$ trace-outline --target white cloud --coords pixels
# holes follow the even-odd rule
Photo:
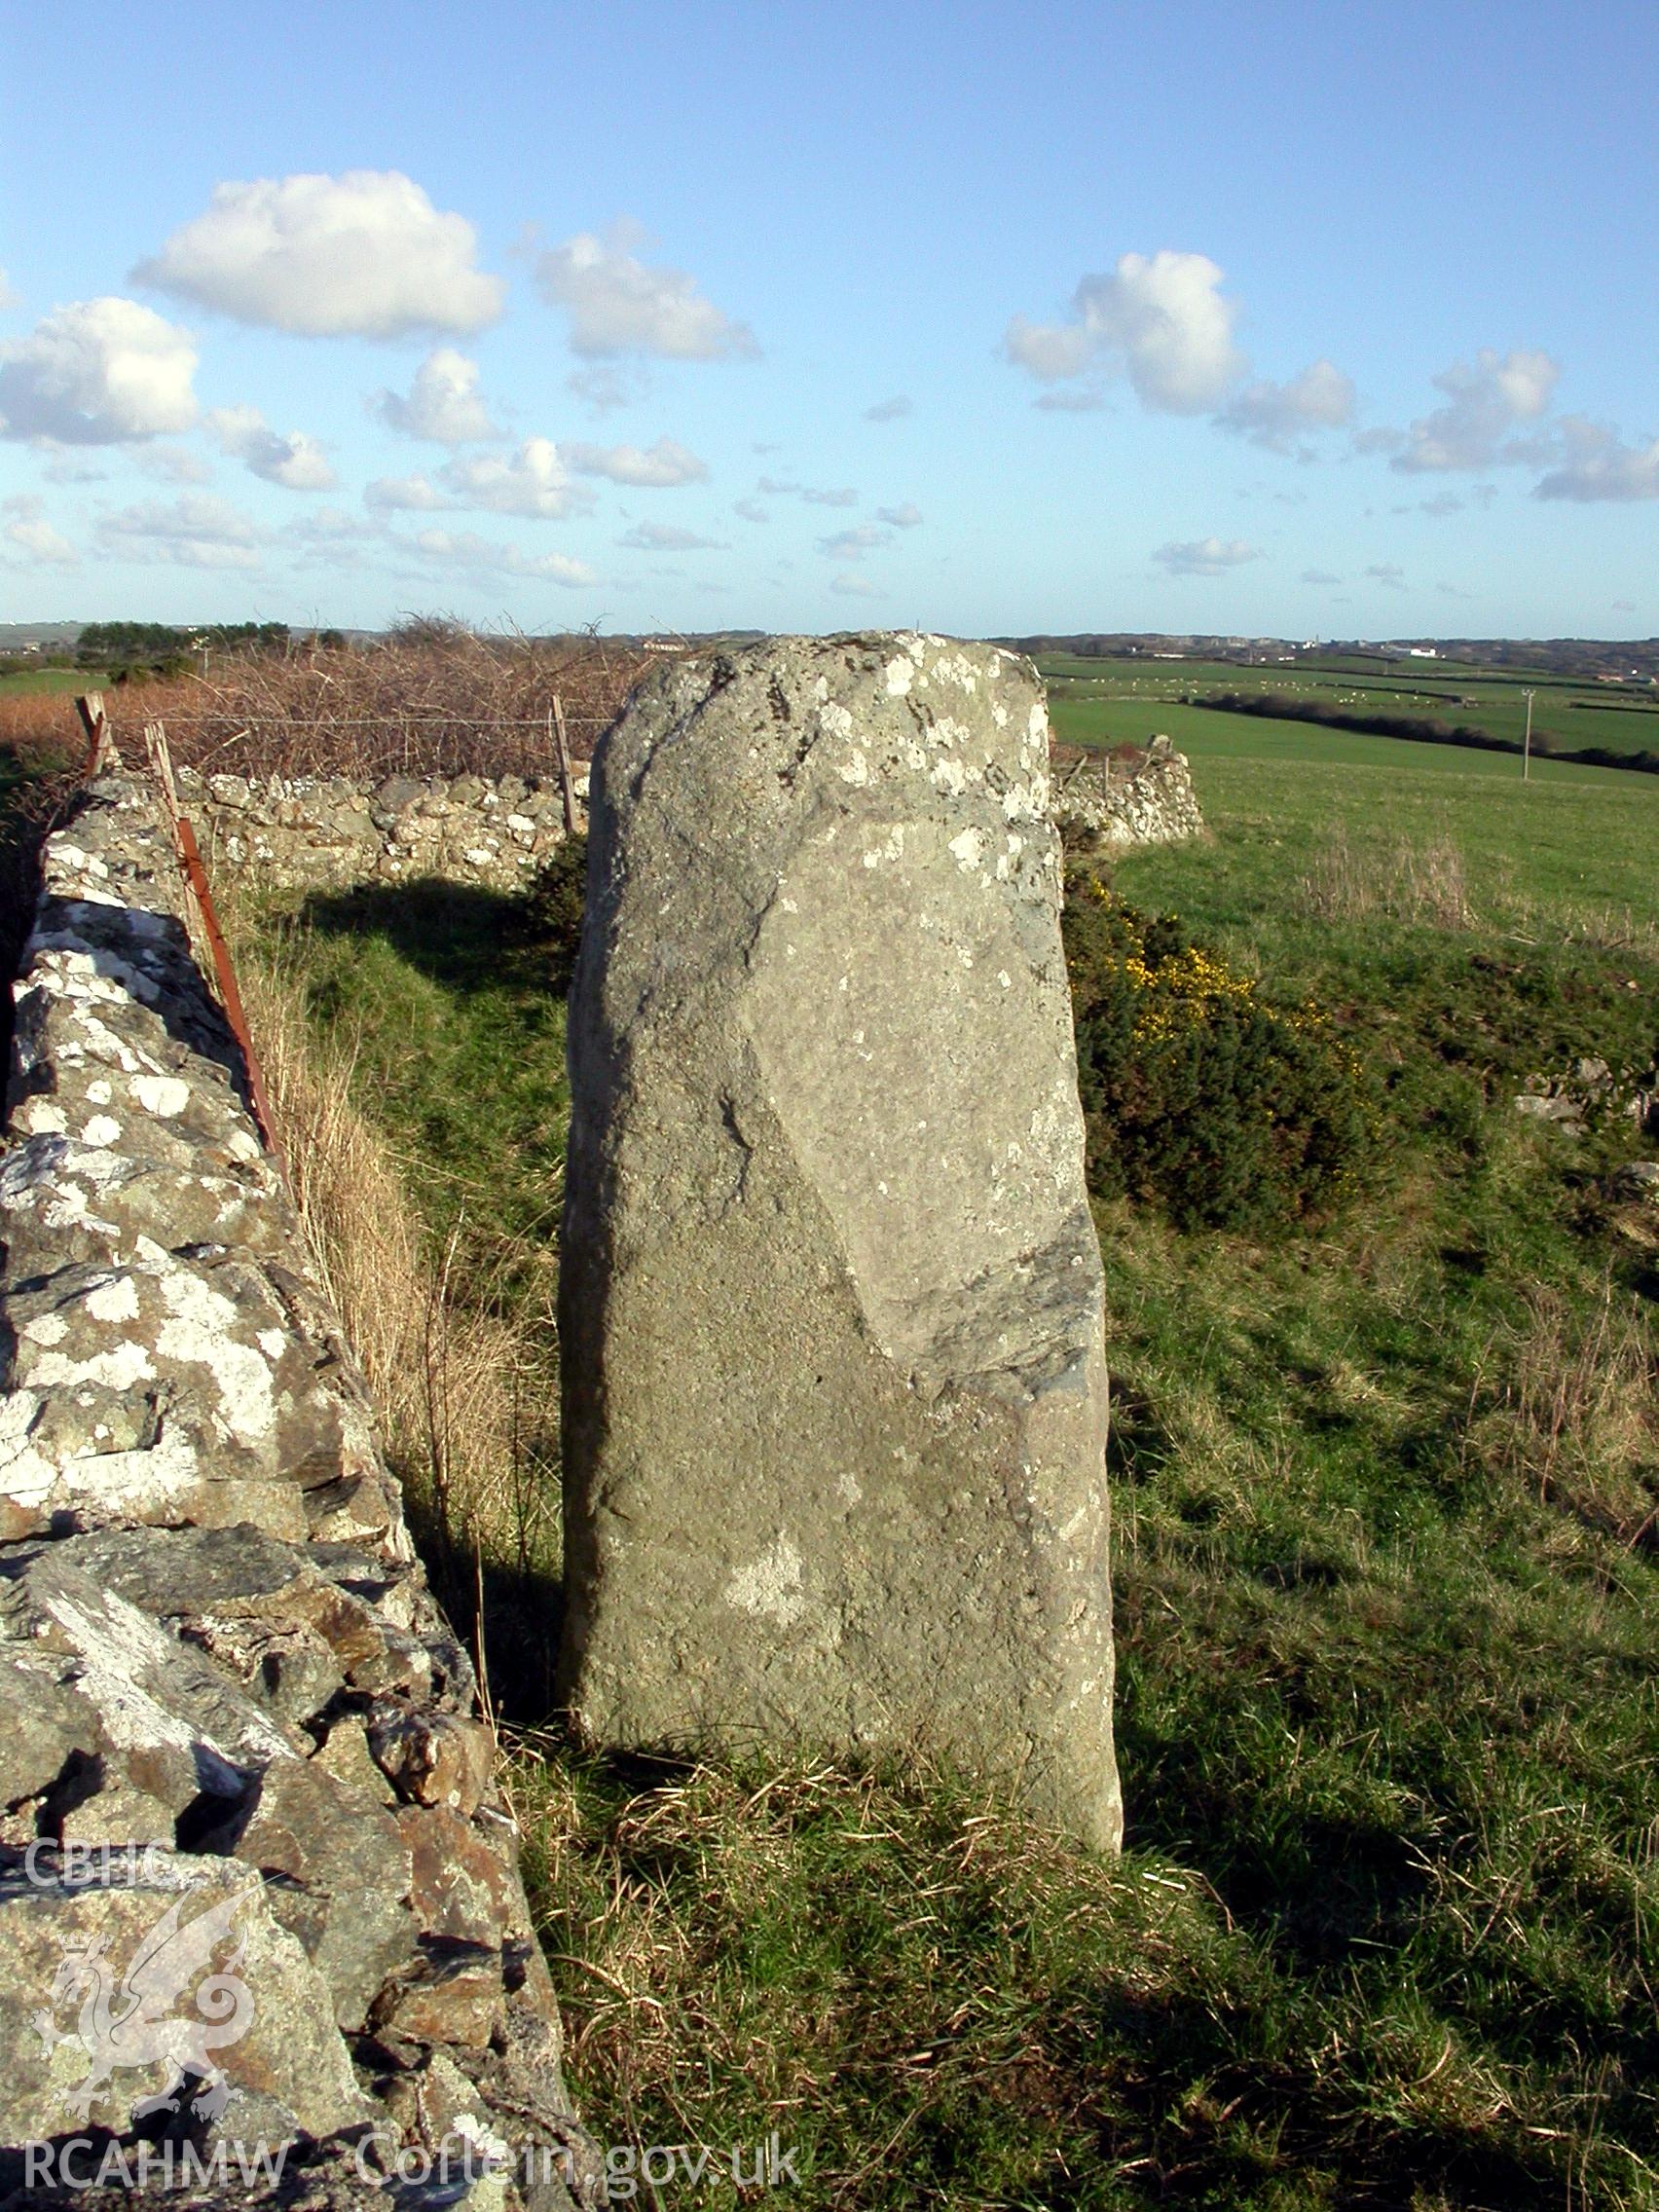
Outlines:
[[[879,587],[868,577],[854,571],[837,574],[832,580],[830,588],[838,595],[845,596],[866,597],[874,594]]]
[[[1056,381],[1081,374],[1095,356],[1091,335],[1082,322],[1063,325],[1039,325],[1016,313],[1010,321],[1003,346],[1008,357],[1043,381]]]
[[[140,304],[120,297],[104,297],[56,309],[27,336],[0,347],[0,433],[15,439],[45,438],[67,444],[114,444],[187,429],[196,419],[197,405],[192,387],[198,356],[189,335]]]
[[[556,445],[545,437],[527,439],[512,457],[479,456],[448,462],[440,472],[440,480],[458,504],[507,514],[555,520],[591,504],[590,497],[571,486]]]
[[[1145,406],[1160,413],[1196,414],[1214,408],[1247,365],[1231,339],[1237,306],[1219,295],[1224,272],[1205,255],[1163,249],[1149,257],[1126,252],[1111,274],[1085,275],[1074,295],[1074,320],[1058,325],[1039,325],[1015,315],[1004,339],[1006,355],[1044,382],[1061,382],[1096,365],[1121,369]]]
[[[1363,571],[1366,576],[1388,589],[1402,591],[1407,588],[1405,572],[1401,567],[1395,564],[1371,564]]]
[[[505,300],[505,281],[476,269],[477,233],[463,216],[435,209],[424,191],[402,172],[356,169],[340,175],[303,174],[218,184],[206,211],[176,231],[156,256],[138,265],[132,278],[245,321],[310,336],[354,335],[384,339],[425,331],[471,332],[498,319]]]
[[[637,525],[617,540],[618,544],[631,549],[665,552],[709,549],[724,549],[720,542],[702,536],[691,531],[649,522]]]
[[[891,533],[869,524],[847,529],[818,541],[819,551],[830,558],[845,561],[859,561],[867,552],[884,546],[891,542]]]
[[[807,503],[837,508],[851,507],[858,503],[859,494],[855,489],[842,487],[826,489],[804,486],[796,482],[777,479],[764,474],[757,480],[756,491],[768,497],[794,497]]]
[[[268,427],[258,408],[244,407],[212,410],[203,418],[203,425],[227,456],[241,461],[253,475],[291,491],[313,492],[332,490],[338,481],[318,443],[305,432],[276,433]]]
[[[259,568],[265,534],[254,522],[220,498],[209,496],[186,496],[168,504],[150,500],[99,520],[98,535],[108,551],[120,557],[140,560],[158,560],[181,566],[212,570]]]
[[[1154,553],[1153,559],[1172,574],[1215,575],[1261,558],[1261,550],[1241,540],[1224,541],[1213,535],[1201,540],[1166,543]]]
[[[1412,424],[1391,466],[1406,473],[1484,468],[1504,461],[1522,462],[1537,459],[1536,450],[1525,444],[1505,445],[1506,434],[1518,424],[1538,420],[1547,410],[1561,369],[1543,350],[1512,351],[1501,357],[1493,349],[1482,349],[1472,365],[1458,361],[1431,381],[1448,398],[1448,404]]]
[[[1645,446],[1626,445],[1613,429],[1571,416],[1560,424],[1562,447],[1559,462],[1535,487],[1536,498],[1583,502],[1659,499],[1659,437]]]
[[[384,544],[385,532],[380,525],[339,507],[316,507],[283,525],[282,538],[298,549],[297,566],[357,571],[372,565],[371,553]]]
[[[0,533],[0,539],[25,557],[22,561],[6,564],[15,567],[78,567],[80,554],[45,518],[43,502],[34,495],[18,495],[0,502],[0,511],[12,517]]]
[[[674,358],[705,360],[756,356],[759,350],[748,326],[735,322],[702,295],[690,275],[668,267],[647,267],[630,249],[644,239],[642,227],[624,219],[603,236],[581,233],[540,255],[535,273],[545,299],[570,313],[571,350],[586,357],[604,357],[636,353]]]
[[[768,524],[771,518],[769,511],[753,498],[744,498],[733,502],[732,513],[753,524]]]
[[[83,454],[65,450],[57,450],[42,471],[44,479],[55,485],[103,482],[108,480],[109,470],[89,459]]]
[[[283,535],[303,544],[321,547],[353,545],[379,540],[382,535],[379,527],[349,511],[338,507],[321,506],[295,518],[283,526]]]
[[[897,506],[878,508],[877,513],[879,520],[896,528],[906,529],[919,526],[924,520],[921,510],[912,502],[906,502]]]
[[[913,412],[913,402],[907,394],[898,393],[864,410],[865,419],[873,423],[881,424],[904,418]]]
[[[0,267],[0,313],[20,305],[20,297],[10,283],[5,270]]]
[[[1331,586],[1339,585],[1344,581],[1343,577],[1339,574],[1314,568],[1304,571],[1300,579],[1304,584]]]
[[[211,463],[200,455],[183,446],[157,445],[142,449],[136,459],[136,465],[144,474],[164,483],[200,485],[212,481],[215,473]]]
[[[383,388],[371,403],[379,418],[396,431],[421,440],[452,446],[494,439],[503,434],[492,420],[479,389],[480,373],[476,363],[453,348],[437,348],[420,364],[407,396]]]
[[[432,528],[418,534],[412,540],[397,538],[395,544],[412,550],[435,566],[478,573],[502,574],[554,582],[573,589],[595,582],[594,572],[580,562],[559,554],[528,555],[516,546],[488,540],[469,533],[455,534]]]
[[[1352,421],[1355,399],[1353,381],[1323,357],[1284,384],[1259,379],[1240,389],[1216,418],[1220,425],[1278,454],[1295,451],[1298,439],[1310,430],[1345,427]]]
[[[430,511],[447,507],[454,503],[435,489],[426,477],[418,474],[399,478],[383,478],[372,481],[366,486],[363,497],[366,505],[375,510]]]
[[[706,462],[673,439],[662,436],[647,450],[627,443],[608,448],[578,442],[567,442],[560,450],[568,466],[578,473],[606,478],[620,484],[644,488],[679,487],[707,479],[709,472]]]
[[[645,397],[649,388],[649,375],[638,365],[600,362],[572,372],[567,379],[567,387],[595,412],[600,414],[638,403]]]

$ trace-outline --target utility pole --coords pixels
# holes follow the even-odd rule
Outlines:
[[[1532,705],[1534,694],[1533,690],[1528,688],[1523,694],[1527,702],[1527,712],[1524,744],[1524,781],[1530,780],[1530,762]]]

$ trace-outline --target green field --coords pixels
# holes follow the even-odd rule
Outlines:
[[[47,694],[75,694],[97,684],[99,678],[84,670],[51,668],[25,669],[0,671],[0,699]]]
[[[1474,725],[1519,746],[1523,739],[1526,712],[1524,688],[1533,688],[1533,741],[1567,751],[1599,746],[1616,752],[1659,751],[1659,696],[1648,687],[1582,685],[1559,678],[1463,669],[1435,674],[1433,662],[1413,673],[1308,659],[1284,666],[1197,661],[1110,661],[1058,655],[1042,658],[1055,727],[1069,743],[1138,742],[1163,728],[1184,747],[1227,742],[1214,724],[1245,719],[1178,707],[1182,693],[1266,692],[1315,700],[1346,713],[1405,715]],[[1346,746],[1407,743],[1294,723],[1263,726],[1298,732],[1305,740]],[[1520,772],[1494,756],[1503,772]]]
[[[1110,1316],[1120,1740],[1129,1825],[1125,1860],[1103,1867],[940,1770],[752,1758],[588,1759],[550,1730],[523,1735],[512,1770],[537,1914],[565,2013],[571,2080],[602,2141],[793,2144],[801,2207],[1437,2212],[1659,2205],[1653,1808],[1659,1777],[1659,1427],[1654,1415],[1659,1213],[1614,1196],[1619,1165],[1655,1148],[1621,1115],[1574,1139],[1515,1114],[1516,1089],[1587,1054],[1640,1067],[1659,1043],[1659,945],[1650,900],[1659,778],[1546,767],[1528,787],[1500,756],[1177,710],[1145,692],[1098,700],[1055,682],[1057,722],[1098,739],[1170,730],[1189,751],[1209,837],[1119,862],[1116,889],[1144,907],[1173,911],[1271,997],[1323,1008],[1372,1082],[1376,1122],[1364,1168],[1339,1217],[1276,1238],[1178,1231],[1124,1200],[1098,1204]],[[511,902],[406,888],[309,901],[299,930],[273,913],[245,952],[299,975],[316,1034],[348,1052],[357,1105],[383,1131],[446,1276],[533,1309],[527,1409],[557,1405],[555,1354],[542,1324],[565,1114],[561,1010]],[[464,1611],[478,1556],[498,1705],[533,1722],[544,1713],[557,1558],[527,1579],[513,1530],[484,1520],[432,1556],[464,1563],[448,1594]]]

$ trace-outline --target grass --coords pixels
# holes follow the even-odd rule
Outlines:
[[[442,1599],[487,1654],[499,1707],[508,1715],[545,1715],[551,1697],[560,1562],[555,1236],[567,1123],[563,1002],[547,988],[545,955],[526,938],[513,903],[486,891],[434,882],[260,903],[242,896],[229,915],[256,1038],[309,1238],[384,1414],[389,1453]]]
[[[520,1735],[509,1771],[580,2096],[604,2142],[793,2145],[803,2207],[1592,2208],[1659,2204],[1655,1986],[1659,1441],[1654,1390],[1659,1216],[1610,1196],[1613,1170],[1645,1143],[1622,1116],[1572,1139],[1515,1115],[1514,1090],[1587,1054],[1642,1067],[1659,1037],[1659,948],[1648,917],[1657,790],[1644,779],[1565,770],[1524,789],[1478,756],[1332,735],[1326,757],[1276,752],[1271,727],[1232,722],[1255,756],[1193,748],[1211,840],[1125,859],[1116,881],[1137,905],[1171,908],[1271,989],[1319,1000],[1374,1072],[1382,1108],[1374,1152],[1349,1209],[1321,1235],[1272,1242],[1177,1233],[1123,1204],[1099,1208],[1111,1317],[1121,1750],[1130,1826],[1123,1863],[1103,1866],[923,1756],[882,1768],[752,1758],[588,1759],[539,1726]],[[486,1425],[477,1488],[448,1503],[491,1585],[497,1696],[543,1719],[557,1596],[545,1527],[526,1569],[525,1499],[549,1482],[557,1354],[545,1322],[564,1125],[561,1011],[498,901],[413,886],[250,920],[243,961],[275,972],[394,1174],[370,1204],[414,1205],[428,1286],[443,1274],[456,1315],[510,1331],[515,1390],[542,1419]]]
[[[20,697],[44,696],[72,698],[75,694],[98,688],[103,680],[95,674],[73,668],[21,668],[0,671],[0,700]]]

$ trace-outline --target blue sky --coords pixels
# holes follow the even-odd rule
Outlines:
[[[1137,628],[1341,636],[1659,633],[1659,136],[1651,128],[1659,19],[1650,5],[371,5],[27,9],[0,11],[0,618],[269,618],[373,626],[410,609],[549,627],[818,629],[914,624],[962,634]]]

